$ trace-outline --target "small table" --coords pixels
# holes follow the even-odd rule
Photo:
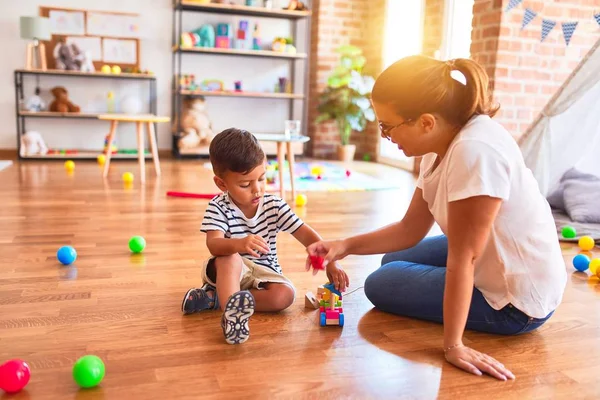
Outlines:
[[[311,139],[306,136],[287,136],[283,134],[256,134],[254,135],[259,141],[266,142],[277,142],[277,156],[279,173],[280,191],[280,197],[285,200],[285,190],[283,180],[283,169],[285,157],[285,149],[284,144],[286,144],[288,156],[292,194],[292,200],[293,202],[296,196],[294,181],[294,165],[295,161],[292,146],[293,143],[306,143]]]
[[[98,119],[103,120],[110,121],[111,125],[108,139],[108,148],[103,175],[105,179],[108,175],[111,157],[111,147],[116,131],[117,126],[119,122],[135,122],[137,130],[138,158],[140,169],[140,180],[143,185],[145,182],[145,165],[144,140],[142,124],[146,124],[146,127],[149,138],[150,147],[157,177],[161,174],[159,162],[158,151],[153,123],[167,122],[171,121],[169,117],[162,117],[151,114],[103,114],[98,116]]]

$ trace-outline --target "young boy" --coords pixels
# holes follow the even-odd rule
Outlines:
[[[215,175],[213,180],[223,193],[209,201],[202,224],[201,231],[206,233],[206,244],[212,257],[204,263],[202,270],[203,287],[189,289],[182,302],[182,313],[189,314],[209,309],[222,309],[221,325],[226,342],[230,344],[244,343],[249,337],[248,321],[255,311],[276,312],[288,308],[295,300],[295,290],[291,281],[283,275],[277,258],[276,237],[279,231],[289,232],[306,247],[320,240],[320,236],[297,216],[283,199],[265,192],[266,157],[258,141],[251,133],[231,127],[215,136],[209,147],[210,160]],[[344,290],[349,283],[346,273],[337,264],[327,265],[327,276],[339,290]]]

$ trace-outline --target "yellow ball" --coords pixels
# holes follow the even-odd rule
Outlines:
[[[122,177],[123,181],[127,183],[133,182],[134,178],[134,175],[130,172],[125,172]]]
[[[316,176],[322,175],[323,173],[323,167],[321,166],[314,166],[310,168],[311,174],[311,175]]]
[[[120,66],[116,65],[112,67],[112,73],[115,74],[119,74],[121,73],[121,69]]]
[[[103,154],[101,154],[97,156],[97,161],[100,165],[104,165],[106,160],[106,156]]]
[[[101,69],[101,72],[105,74],[110,74],[111,72],[111,67],[108,65],[103,65]]]
[[[596,258],[592,259],[589,265],[589,267],[590,271],[593,275],[598,273],[598,269],[600,266],[600,258]]]
[[[594,239],[592,237],[588,236],[582,236],[579,240],[578,244],[581,249],[585,251],[588,251],[593,249],[595,245]]]
[[[64,164],[65,169],[72,171],[75,167],[75,163],[71,160],[67,160]]]
[[[298,194],[296,197],[295,202],[296,206],[302,207],[303,206],[307,204],[307,199],[306,195],[302,194]]]

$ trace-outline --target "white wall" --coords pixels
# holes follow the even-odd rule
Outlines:
[[[108,11],[136,12],[142,16],[141,69],[151,69],[157,77],[157,96],[158,114],[170,116],[171,110],[172,55],[171,50],[172,15],[171,0],[54,0],[47,2],[24,0],[16,1],[0,0],[0,46],[2,53],[0,70],[0,148],[16,148],[16,138],[14,70],[24,67],[26,42],[19,37],[19,16],[38,15],[38,6],[49,6]],[[290,77],[289,67],[290,62],[286,60],[183,54],[183,73],[195,73],[197,82],[203,79],[222,79],[227,88],[233,88],[234,80],[242,80],[244,90],[272,90],[279,76]],[[289,102],[285,100],[226,98],[207,98],[208,112],[216,132],[231,126],[238,126],[256,133],[281,132],[287,115]],[[102,112],[106,110],[106,95],[109,90],[115,91],[117,100],[129,95],[139,96],[146,102],[148,86],[145,82],[83,78],[40,77],[40,86],[43,98],[49,102],[53,99],[48,90],[55,86],[62,85],[68,89],[72,101],[81,106],[83,112]],[[106,123],[94,120],[52,119],[36,119],[30,118],[26,120],[27,130],[38,130],[51,148],[101,149],[108,127]],[[244,17],[252,23],[256,21],[260,23],[263,44],[270,43],[275,36],[288,36],[291,32],[291,22],[284,20]],[[183,29],[194,29],[205,23],[233,23],[235,28],[240,17],[185,12],[183,19]],[[135,148],[134,128],[130,125],[122,125],[118,133],[118,146],[124,148]],[[170,124],[160,124],[158,133],[160,149],[171,149]],[[33,93],[35,86],[35,77],[29,76],[25,78],[25,97]],[[304,62],[297,62],[297,82],[301,83]],[[300,102],[295,102],[297,111],[295,117],[300,118]],[[296,87],[295,92],[302,92],[302,87]]]

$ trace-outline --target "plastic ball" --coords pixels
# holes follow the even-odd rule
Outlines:
[[[347,177],[350,177],[351,176],[351,172],[348,168],[345,173]]]
[[[295,202],[296,206],[301,207],[306,205],[307,203],[307,199],[306,195],[302,194],[298,194],[296,197]]]
[[[592,237],[588,236],[582,236],[579,240],[578,244],[581,249],[585,251],[588,251],[593,249],[595,245],[594,239]]]
[[[139,253],[143,251],[146,245],[146,243],[145,239],[141,236],[133,236],[129,241],[129,249],[134,253]]]
[[[111,72],[111,67],[108,65],[103,65],[101,69],[101,72],[105,74],[110,74]]]
[[[73,170],[75,167],[75,163],[71,160],[67,160],[64,164],[65,169],[69,170]]]
[[[589,266],[590,272],[595,275],[597,275],[600,269],[600,258],[595,258],[591,260]]]
[[[86,355],[77,360],[73,368],[73,377],[75,381],[80,387],[87,388],[95,387],[103,380],[105,373],[105,366],[102,360],[98,357],[94,355]]]
[[[573,258],[573,265],[576,270],[580,271],[584,271],[588,269],[589,267],[590,262],[590,258],[588,256],[581,254],[579,254]]]
[[[134,178],[134,175],[130,172],[125,172],[122,176],[123,181],[127,183],[129,183],[133,182]]]
[[[562,234],[563,238],[571,239],[576,237],[576,229],[570,226],[566,226],[562,228]]]
[[[18,359],[10,360],[0,366],[0,389],[4,390],[7,393],[16,393],[22,390],[28,383],[31,375],[29,366],[25,361]]]
[[[97,161],[100,165],[104,165],[106,161],[106,156],[103,154],[101,154],[97,156]]]
[[[115,74],[120,74],[121,72],[121,67],[117,65],[114,65],[112,68],[112,73]]]
[[[323,167],[321,166],[312,166],[310,170],[311,174],[315,176],[322,175],[323,171]]]
[[[57,252],[57,258],[61,263],[65,265],[69,265],[73,263],[76,259],[77,257],[77,253],[75,249],[73,247],[69,246],[62,246]]]

